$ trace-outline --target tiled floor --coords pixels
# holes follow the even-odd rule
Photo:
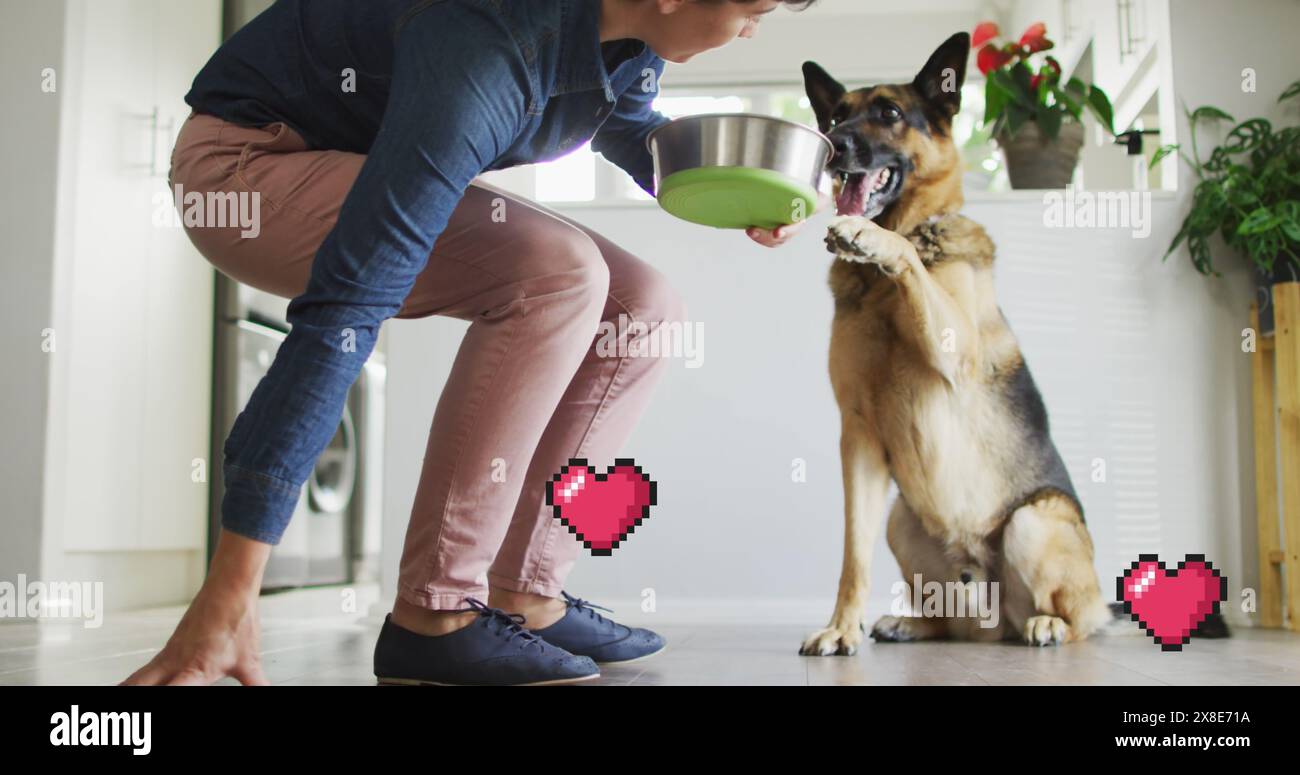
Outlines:
[[[1035,649],[1014,644],[981,645],[958,643],[866,644],[856,657],[802,658],[795,653],[803,636],[819,622],[811,615],[807,625],[659,624],[654,626],[670,641],[668,651],[641,663],[604,669],[601,679],[586,685],[717,684],[809,685],[1034,684],[1300,684],[1300,634],[1237,628],[1227,640],[1194,640],[1182,653],[1163,653],[1142,635],[1100,638],[1056,648]],[[183,611],[179,607],[108,616],[100,628],[89,629],[67,621],[0,625],[0,685],[61,684],[115,684],[145,663],[166,640]],[[375,685],[370,663],[378,624],[364,615],[375,596],[374,589],[360,588],[353,613],[342,612],[345,590],[321,589],[263,597],[262,607],[264,668],[272,683],[290,685]]]

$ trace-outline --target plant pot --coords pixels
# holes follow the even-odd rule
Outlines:
[[[1072,121],[1063,124],[1056,140],[1050,139],[1042,132],[1037,124],[1032,122],[1024,124],[1014,136],[1005,131],[997,136],[997,141],[1004,154],[1012,189],[1064,189],[1072,180],[1084,139],[1084,128],[1082,124]]]
[[[1300,268],[1286,256],[1279,256],[1274,263],[1273,271],[1270,273],[1257,267],[1255,271],[1256,293],[1260,329],[1258,333],[1261,336],[1271,336],[1275,330],[1273,295],[1273,286],[1280,283],[1291,282],[1300,282]]]

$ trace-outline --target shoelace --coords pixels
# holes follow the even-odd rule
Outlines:
[[[571,596],[566,592],[562,591],[561,593],[568,606],[575,608],[580,612],[584,612],[600,621],[607,621],[604,617],[597,613],[593,609],[603,610],[612,613],[612,609],[590,603],[589,601]]]
[[[496,624],[498,634],[505,634],[507,643],[517,637],[523,641],[520,648],[524,648],[535,643],[538,647],[544,650],[544,642],[522,626],[526,620],[522,614],[510,614],[501,609],[491,607],[476,598],[466,597],[463,601],[470,607],[456,610],[463,612],[475,612],[486,619],[489,625]]]

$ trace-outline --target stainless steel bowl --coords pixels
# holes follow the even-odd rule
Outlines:
[[[756,114],[707,114],[679,118],[658,128],[647,137],[647,145],[654,158],[656,191],[664,179],[678,172],[701,167],[744,167],[771,170],[819,190],[826,191],[825,169],[833,154],[833,147],[829,139],[815,129],[793,121]]]

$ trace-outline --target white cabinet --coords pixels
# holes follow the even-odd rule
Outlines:
[[[1163,4],[1154,0],[1105,0],[1096,4],[1103,7],[1095,14],[1096,26],[1094,32],[1094,80],[1112,96],[1122,95],[1127,88],[1149,64],[1148,58],[1154,53],[1160,27],[1157,17]]]
[[[61,533],[63,552],[199,549],[205,546],[208,484],[191,480],[192,460],[207,458],[210,414],[213,271],[179,229],[155,226],[156,192],[166,192],[167,159],[176,133],[189,111],[183,100],[191,80],[221,40],[220,0],[72,0],[68,5],[66,56],[60,79],[63,108],[59,229],[62,282],[56,285],[56,386],[50,406],[52,453],[49,473],[62,498],[47,517]]]
[[[208,532],[208,483],[193,481],[193,460],[202,459],[209,468],[211,409],[214,269],[195,249],[181,228],[152,228],[142,301],[146,339],[150,348],[146,358],[141,488],[145,501],[141,510],[137,547],[153,549],[185,547],[206,548]],[[152,192],[166,192],[171,150],[190,109],[183,99],[196,75],[221,40],[221,3],[217,0],[150,0],[154,10],[154,52],[152,69],[157,121],[150,150],[154,151]],[[158,204],[151,196],[149,211],[152,215]]]

